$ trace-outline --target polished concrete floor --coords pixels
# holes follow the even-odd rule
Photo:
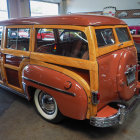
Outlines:
[[[108,128],[96,128],[89,125],[88,121],[79,121],[67,118],[61,123],[56,125],[57,124],[53,124],[49,123],[40,117],[37,113],[34,107],[32,102],[29,102],[22,98],[10,92],[3,89],[0,89],[0,140],[96,140],[140,140],[140,106],[130,115],[128,120],[121,126],[120,127]]]

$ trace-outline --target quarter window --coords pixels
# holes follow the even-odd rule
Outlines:
[[[116,28],[116,32],[119,40],[121,42],[125,42],[131,40],[130,37],[130,36],[128,32],[127,28]]]
[[[112,29],[97,29],[95,30],[97,39],[98,47],[106,46],[115,44],[115,39],[114,38]]]
[[[24,29],[26,28],[8,28],[7,35],[7,43],[6,48],[10,49],[21,50],[25,51],[29,51],[29,45],[30,33],[30,29],[28,28]]]
[[[51,54],[63,56],[78,58],[83,59],[87,59],[89,58],[88,49],[88,42],[85,34],[84,33],[84,32],[76,30],[62,29],[37,29],[37,36],[36,47],[35,51],[37,52]]]

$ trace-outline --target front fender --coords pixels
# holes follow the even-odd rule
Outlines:
[[[81,85],[76,81],[70,77],[58,71],[48,68],[42,66],[34,65],[28,65],[23,69],[22,76],[23,78],[22,82],[24,82],[27,87],[31,86],[42,90],[54,97],[58,105],[60,111],[64,116],[68,116],[68,117],[80,120],[82,120],[86,118],[87,108],[88,104],[87,97],[86,93]]]

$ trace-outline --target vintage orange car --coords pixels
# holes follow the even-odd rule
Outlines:
[[[27,18],[13,19],[5,21],[1,21],[0,24],[3,28],[2,35],[0,53],[0,86],[9,90],[29,100],[34,99],[35,105],[39,113],[48,121],[56,123],[61,121],[66,116],[74,119],[81,120],[90,119],[90,124],[97,127],[108,127],[120,124],[125,120],[140,100],[139,91],[137,64],[137,54],[131,34],[128,27],[125,22],[116,18],[104,16],[90,15],[64,15],[66,16],[43,17]],[[43,37],[37,37],[41,29],[49,32],[50,35]],[[24,36],[20,33],[24,31],[28,31],[28,35]]]

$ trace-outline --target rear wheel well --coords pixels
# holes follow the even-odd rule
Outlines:
[[[31,100],[33,100],[35,91],[37,89],[34,87],[30,86],[27,88],[30,99]]]

